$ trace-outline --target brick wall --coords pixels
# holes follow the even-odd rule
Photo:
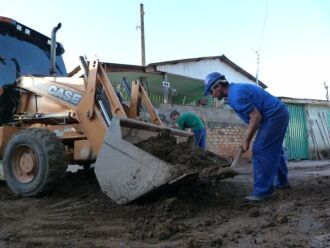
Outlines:
[[[207,141],[207,149],[217,154],[224,156],[230,156],[234,157],[242,143],[246,127],[246,126],[239,123],[232,123],[224,122],[226,123],[216,122],[217,123],[212,122],[208,122],[208,126],[207,133],[208,136]],[[251,151],[246,152],[248,153],[243,154],[243,157],[247,158],[251,158]]]
[[[170,126],[172,122],[169,117],[172,110],[175,109],[182,113],[188,111],[193,112],[199,115],[206,121],[207,125],[207,150],[208,150],[220,155],[234,157],[238,150],[240,145],[242,142],[245,130],[246,130],[246,124],[241,121],[234,112],[233,110],[229,109],[218,109],[214,108],[198,107],[182,105],[176,105],[172,106],[170,105],[162,104],[155,107],[158,113],[162,120],[165,124]],[[250,159],[251,157],[251,151],[247,151],[249,152],[243,154],[243,158]]]

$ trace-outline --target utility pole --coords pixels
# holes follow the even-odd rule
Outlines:
[[[142,66],[144,66],[146,65],[145,52],[145,43],[144,26],[144,10],[142,2],[140,5],[140,21],[141,37],[141,60]]]
[[[260,60],[260,56],[259,51],[255,51],[257,58],[257,65],[256,80],[256,84],[259,85],[259,72]]]
[[[326,100],[329,101],[329,98],[328,87],[326,83],[327,82],[324,82],[324,86],[326,90]]]

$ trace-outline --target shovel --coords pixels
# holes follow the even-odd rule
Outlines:
[[[243,147],[240,147],[238,152],[236,154],[230,166],[220,171],[222,172],[218,174],[218,179],[229,177],[229,174],[232,178],[233,177],[239,174],[236,170],[236,168],[238,164],[242,154],[244,150]]]
[[[238,164],[242,154],[244,150],[243,147],[240,147],[238,152],[236,154],[229,168],[233,169],[237,167]]]
[[[235,169],[236,168],[238,164],[242,154],[244,150],[243,151],[243,147],[240,147],[229,167],[221,168],[218,169],[214,174],[215,178],[219,180],[223,179],[224,178],[233,177],[239,174]]]

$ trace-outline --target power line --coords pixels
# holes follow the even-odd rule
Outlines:
[[[266,27],[266,24],[268,16],[268,10],[269,0],[267,0],[266,3],[265,7],[264,16],[263,25],[261,33],[260,41],[258,50],[255,51],[257,60],[257,64],[256,79],[256,83],[258,86],[259,82],[260,64],[260,56],[262,48],[264,36],[265,31]]]
[[[268,16],[268,12],[269,0],[266,1],[264,16],[263,26],[262,29],[260,41],[258,52],[259,51],[260,54],[262,48],[264,36],[266,25],[267,20]]]

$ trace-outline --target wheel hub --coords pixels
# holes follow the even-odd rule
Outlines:
[[[24,146],[17,149],[14,155],[13,163],[14,173],[17,179],[22,182],[25,183],[32,181],[35,176],[37,172],[37,168],[38,168],[36,157],[32,149],[29,147]]]
[[[21,156],[20,160],[20,164],[19,162],[20,169],[22,172],[27,174],[32,172],[35,167],[35,162],[33,158],[30,153],[25,153]]]

